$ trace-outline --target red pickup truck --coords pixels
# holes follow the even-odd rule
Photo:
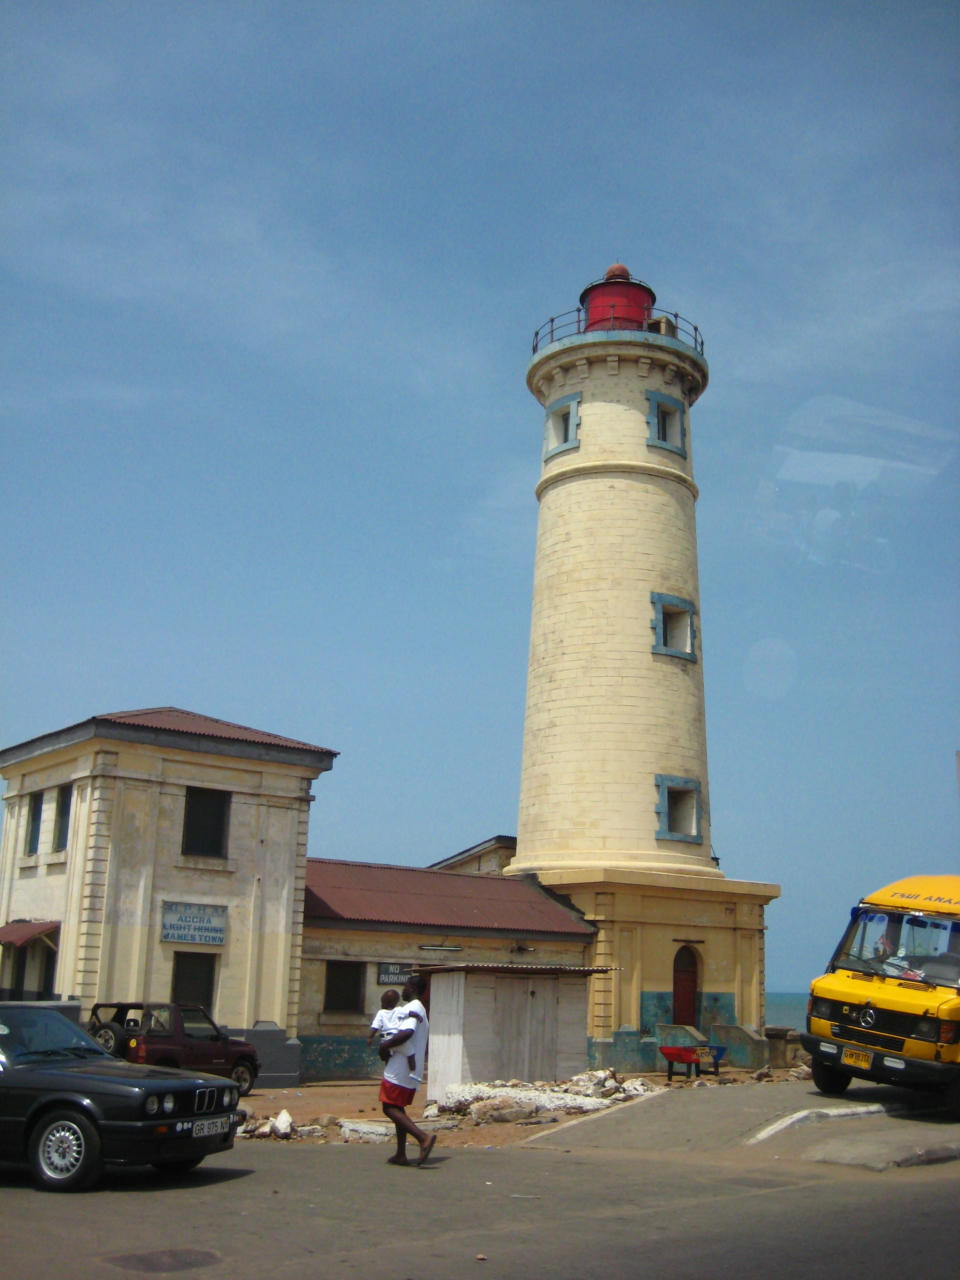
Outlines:
[[[132,1062],[180,1068],[222,1076],[233,1080],[242,1096],[250,1093],[261,1066],[255,1048],[248,1042],[230,1037],[217,1026],[202,1007],[164,1003],[112,1003],[95,1004],[87,1029],[90,1035],[110,1053]]]

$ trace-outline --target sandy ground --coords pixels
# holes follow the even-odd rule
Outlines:
[[[342,1119],[380,1121],[384,1119],[378,1098],[379,1080],[365,1081],[323,1082],[302,1085],[295,1089],[254,1089],[241,1103],[250,1118],[264,1119],[286,1108],[296,1125],[315,1123],[320,1116],[329,1115]],[[457,1130],[441,1130],[438,1134],[438,1147],[503,1147],[519,1142],[547,1129],[542,1125],[489,1123],[475,1124],[467,1119]],[[720,1079],[732,1083],[761,1087],[746,1071],[727,1069],[721,1071]],[[422,1117],[427,1094],[421,1093],[407,1112],[417,1121]],[[639,1078],[656,1087],[666,1087],[666,1072],[645,1074]],[[671,1088],[678,1089],[691,1088],[695,1082],[674,1078]],[[786,1069],[772,1072],[773,1081],[784,1081],[790,1077]],[[341,1142],[338,1128],[327,1129],[327,1141]],[[701,1078],[708,1084],[717,1084],[716,1078],[710,1073]]]

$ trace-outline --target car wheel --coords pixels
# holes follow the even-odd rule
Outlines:
[[[100,1135],[92,1122],[79,1112],[72,1110],[61,1110],[43,1116],[32,1131],[29,1147],[30,1168],[41,1188],[56,1191],[75,1191],[91,1186],[99,1177],[102,1167]]]
[[[155,1162],[152,1167],[159,1173],[166,1176],[175,1176],[188,1173],[200,1165],[205,1157],[199,1156],[187,1159],[169,1162]]]
[[[114,1056],[120,1056],[121,1045],[125,1034],[123,1028],[114,1022],[107,1022],[99,1026],[93,1033],[93,1037],[101,1047]]]
[[[814,1058],[812,1065],[812,1075],[815,1086],[822,1093],[829,1095],[839,1095],[845,1092],[851,1081],[850,1075]]]
[[[241,1061],[235,1064],[231,1072],[231,1078],[237,1087],[241,1097],[246,1096],[252,1090],[255,1079],[252,1067],[245,1061]]]

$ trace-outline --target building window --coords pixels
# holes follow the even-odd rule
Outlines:
[[[547,406],[546,413],[544,455],[545,459],[561,452],[579,448],[579,432],[580,422],[579,407],[582,397],[580,392],[561,398]]]
[[[59,787],[57,799],[57,810],[54,849],[55,852],[62,852],[66,851],[68,843],[73,788],[72,784]]]
[[[659,816],[659,824],[656,839],[702,844],[701,826],[702,822],[701,783],[695,779],[666,775],[655,775],[655,782],[658,788],[659,798],[655,810]]]
[[[324,1012],[343,1012],[364,1013],[365,963],[352,961],[331,961],[326,962],[326,975]]]
[[[43,803],[43,792],[33,792],[29,798],[28,827],[26,855],[31,856],[37,855],[39,848]]]
[[[231,793],[224,791],[201,788],[187,787],[186,794],[182,856],[227,857],[228,821]]]
[[[686,430],[686,409],[683,401],[660,393],[648,392],[648,445],[671,451],[684,458],[687,456],[685,444]]]
[[[654,634],[653,652],[696,662],[695,642],[696,636],[695,622],[696,607],[693,601],[668,594],[653,592],[650,598],[655,612],[650,624]]]

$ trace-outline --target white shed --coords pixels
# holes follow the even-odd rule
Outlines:
[[[443,1102],[448,1085],[509,1079],[554,1081],[566,1079],[587,1068],[587,978],[598,969],[584,967],[468,964],[432,970],[430,992],[430,1029],[427,1098]]]

